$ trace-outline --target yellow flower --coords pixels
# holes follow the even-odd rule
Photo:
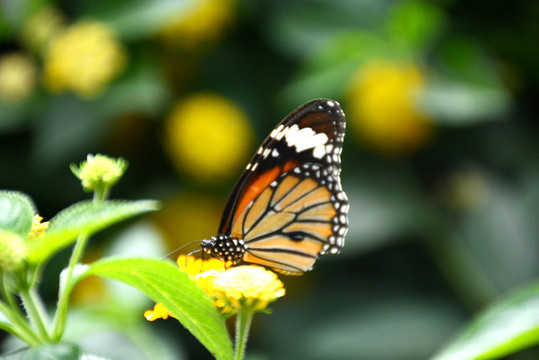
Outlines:
[[[91,97],[96,96],[125,66],[125,51],[121,45],[114,36],[111,30],[101,23],[93,21],[86,21],[72,25],[55,39],[49,47],[45,59],[45,81],[50,90],[56,92],[71,90],[84,97]]]
[[[211,283],[211,294],[214,298],[216,303],[223,313],[236,313],[243,307],[248,307],[254,311],[263,311],[268,305],[268,304],[285,295],[285,290],[283,284],[273,272],[262,267],[249,265],[245,265],[232,268],[216,275]]]
[[[180,255],[177,262],[181,270],[187,273],[197,286],[212,298],[214,304],[221,313],[229,315],[235,314],[243,308],[248,308],[252,311],[264,311],[269,304],[285,294],[284,286],[275,273],[262,267],[249,265],[227,268],[232,264],[216,259],[202,260]],[[148,321],[153,321],[160,318],[165,319],[172,316],[164,306],[158,303],[153,310],[146,311],[144,315]]]
[[[23,264],[27,254],[27,245],[25,241],[19,236],[15,234],[8,232],[4,231],[0,229],[0,271],[11,271],[19,269]]]
[[[173,315],[169,313],[168,309],[163,305],[159,303],[155,304],[155,305],[153,310],[146,310],[144,313],[144,317],[149,321],[154,321],[158,319],[162,319],[166,320],[169,316],[174,317]]]
[[[164,40],[172,44],[180,45],[187,49],[192,50],[199,46],[214,42],[220,38],[226,28],[234,21],[235,15],[235,0],[195,0],[187,10],[174,15],[161,31],[162,36]]]
[[[127,167],[127,162],[121,158],[115,159],[101,154],[93,155],[89,154],[86,161],[82,162],[78,167],[72,163],[70,167],[75,176],[77,176],[81,181],[83,188],[87,191],[91,191],[105,187],[111,187],[119,180],[124,173]]]
[[[62,32],[65,27],[65,21],[64,17],[60,11],[53,7],[49,6],[41,9],[33,14],[22,24],[21,31],[21,40],[28,48],[40,53],[44,53],[54,38]]]
[[[34,90],[36,85],[36,65],[29,57],[20,53],[12,53],[1,57],[0,58],[0,102],[14,102],[21,101],[29,97]]]
[[[200,180],[217,182],[232,174],[236,174],[237,168],[246,162],[246,158],[250,152],[253,135],[246,114],[236,105],[227,99],[213,94],[197,94],[179,101],[173,108],[166,121],[166,147],[177,168]]]
[[[415,64],[402,65],[379,59],[366,64],[353,76],[348,95],[348,113],[351,124],[355,125],[358,134],[367,145],[389,155],[406,154],[418,149],[425,145],[432,135],[433,129],[431,119],[418,106],[418,97],[426,87],[424,74]]]
[[[43,218],[37,214],[35,216],[34,214],[31,230],[29,234],[28,235],[28,239],[33,239],[39,236],[43,235],[43,234],[48,228],[50,223],[48,222],[44,222],[42,223]]]

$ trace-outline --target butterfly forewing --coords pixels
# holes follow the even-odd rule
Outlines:
[[[340,175],[341,164],[340,159],[345,129],[345,117],[338,103],[331,100],[320,99],[309,102],[288,115],[268,136],[251,160],[236,185],[225,209],[219,230],[221,238],[241,240],[244,244],[240,254],[234,254],[235,258],[242,257],[243,261],[263,265],[287,274],[300,274],[311,269],[318,256],[328,253],[338,253],[344,244],[344,239],[348,226],[347,214],[349,205],[341,186]],[[209,249],[210,254],[221,257],[220,252]],[[228,252],[235,251],[232,247]]]

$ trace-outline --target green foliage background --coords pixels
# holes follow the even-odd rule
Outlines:
[[[221,209],[238,173],[213,182],[201,181],[177,171],[164,149],[164,121],[174,101],[195,92],[215,92],[230,99],[246,111],[260,142],[279,120],[296,107],[313,98],[325,97],[339,100],[346,114],[352,100],[347,95],[347,84],[354,70],[374,58],[403,58],[422,65],[429,81],[421,103],[433,120],[436,132],[430,143],[411,154],[384,155],[365,145],[357,135],[351,118],[343,155],[343,186],[351,199],[350,230],[342,254],[321,258],[314,271],[298,278],[284,277],[287,295],[272,305],[273,314],[256,316],[248,349],[249,359],[428,359],[450,342],[460,329],[488,305],[524,287],[508,302],[527,312],[494,321],[495,330],[521,329],[530,318],[539,323],[535,288],[539,275],[539,186],[537,104],[539,77],[539,4],[533,1],[336,1],[326,0],[240,1],[234,5],[234,21],[215,40],[195,50],[168,46],[159,39],[160,28],[171,12],[181,13],[194,4],[188,1],[5,1],[0,4],[0,56],[15,51],[29,52],[20,41],[21,23],[37,9],[52,4],[71,22],[90,17],[112,27],[127,50],[127,67],[97,97],[86,99],[72,93],[55,94],[40,85],[30,98],[18,103],[0,103],[0,188],[29,193],[45,220],[81,198],[80,185],[70,172],[67,164],[83,160],[89,152],[126,157],[130,165],[125,177],[114,189],[113,198],[154,198],[166,202],[179,194],[211,197],[215,203],[208,211],[209,219]],[[82,291],[69,328],[71,338],[95,353],[118,358],[207,359],[208,353],[176,321],[145,323],[141,313],[152,304],[127,289],[110,283]],[[98,235],[90,247],[99,255],[148,253],[160,257],[183,244],[159,229],[159,219],[154,215]],[[483,358],[495,358],[514,351],[511,360],[537,359],[537,349],[519,350],[539,341],[531,334]],[[66,265],[67,252],[52,258],[42,288],[51,305],[55,302],[57,274]],[[5,336],[2,352],[18,347]],[[217,222],[201,236],[212,236]],[[458,340],[462,343],[474,329],[470,329]],[[189,229],[176,228],[175,233],[189,233]]]

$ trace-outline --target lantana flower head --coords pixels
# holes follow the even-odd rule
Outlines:
[[[246,265],[230,268],[226,267],[231,265],[215,259],[204,260],[189,258],[182,254],[178,259],[178,264],[181,270],[189,274],[191,279],[212,299],[215,307],[223,314],[227,316],[235,314],[243,308],[248,308],[253,312],[264,311],[270,303],[285,295],[284,286],[275,273],[260,266]],[[165,319],[172,315],[163,305],[158,303],[153,310],[148,310],[143,314],[147,320],[152,321],[161,318]]]
[[[93,155],[89,154],[86,161],[83,161],[78,167],[72,163],[71,168],[74,175],[79,178],[85,191],[93,191],[100,188],[113,186],[121,177],[127,168],[127,161],[121,158],[114,159],[101,154]]]

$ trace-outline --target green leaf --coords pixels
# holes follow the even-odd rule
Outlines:
[[[217,359],[232,359],[232,345],[226,329],[224,320],[214,307],[210,300],[200,288],[173,264],[157,260],[145,259],[108,259],[94,263],[84,275],[95,275],[124,282],[139,289],[156,302],[162,303]]]
[[[439,124],[449,126],[455,126],[472,125],[502,119],[504,115],[508,113],[510,105],[510,97],[507,91],[500,87],[476,85],[469,83],[450,81],[436,81],[429,85],[428,90],[421,95],[420,101],[421,105]]]
[[[21,192],[9,191],[0,191],[0,229],[14,233],[26,239],[31,229],[33,216],[37,213],[35,206],[31,198]]]
[[[444,15],[441,9],[429,2],[418,0],[410,0],[396,3],[387,21],[386,26],[389,38],[397,43],[418,51],[420,51],[435,40],[442,30],[445,22]]]
[[[135,40],[150,36],[156,33],[173,20],[180,18],[183,14],[187,15],[194,2],[193,0],[172,0],[150,1],[137,1],[120,2],[119,4],[109,3],[97,4],[102,7],[91,12],[92,16],[104,22],[111,27],[125,40]]]
[[[528,347],[539,344],[539,283],[521,290],[516,292],[482,312],[458,335],[456,339],[438,354],[431,359],[433,360],[497,359]]]
[[[64,343],[60,344],[48,345],[29,348],[18,351],[6,356],[2,356],[2,359],[9,360],[52,360],[50,359],[59,360],[75,360],[80,358],[81,352],[78,346],[74,344]]]
[[[158,202],[149,200],[142,200],[138,201],[109,201],[102,203],[95,203],[91,201],[84,201],[73,205],[63,210],[51,219],[50,226],[43,236],[40,236],[30,243],[28,261],[38,263],[43,261],[58,251],[68,246],[74,242],[79,234],[84,233],[90,235],[115,223],[140,214],[158,209]]]

